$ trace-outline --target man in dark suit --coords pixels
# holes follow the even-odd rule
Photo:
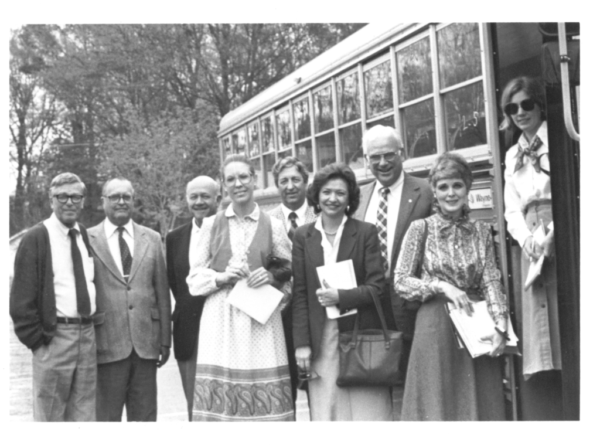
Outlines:
[[[212,178],[205,176],[199,176],[188,183],[186,189],[186,198],[190,212],[193,214],[193,220],[186,224],[177,228],[169,233],[166,238],[166,250],[168,282],[176,302],[172,317],[173,325],[173,333],[174,355],[177,360],[182,380],[183,387],[187,402],[189,420],[192,420],[192,411],[200,319],[205,299],[201,297],[194,297],[190,295],[186,279],[189,273],[191,260],[196,254],[197,239],[204,218],[215,214],[221,201],[221,195],[218,184]]]
[[[298,227],[315,221],[317,217],[312,208],[306,202],[306,191],[308,183],[308,173],[303,163],[294,157],[288,156],[277,161],[273,167],[272,171],[274,179],[281,197],[281,204],[271,211],[270,215],[283,221],[290,240],[292,240],[295,231]],[[292,322],[292,315],[291,304],[282,313],[282,318],[292,386],[292,396],[295,404],[297,396],[298,383],[298,372],[295,357],[295,350],[293,345]]]
[[[405,233],[412,221],[430,216],[433,199],[431,188],[427,180],[414,177],[403,171],[403,153],[401,140],[397,131],[391,127],[378,125],[368,129],[363,138],[363,149],[367,163],[376,180],[362,187],[360,205],[354,217],[375,224],[378,229],[384,264],[386,285],[383,302],[384,312],[390,313],[384,309],[391,304],[392,312],[397,329],[403,332],[405,339],[405,359],[400,368],[404,379],[408,361],[408,354],[414,329],[417,307],[412,306],[395,293],[393,284],[394,272]]]
[[[131,219],[134,195],[132,184],[127,179],[117,178],[105,182],[102,199],[106,218],[103,222],[89,230],[90,242],[94,251],[98,311],[105,317],[96,322],[97,356],[98,364],[97,421],[120,421],[126,404],[128,421],[157,421],[157,368],[165,364],[170,354],[171,333],[170,314],[170,298],[161,238],[157,232],[134,223]]]

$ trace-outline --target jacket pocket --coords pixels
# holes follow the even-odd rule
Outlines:
[[[98,312],[93,315],[93,320],[94,326],[103,324],[105,321],[105,312]]]
[[[159,312],[157,308],[151,308],[151,318],[154,320],[160,320]]]

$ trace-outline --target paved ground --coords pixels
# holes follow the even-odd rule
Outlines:
[[[12,420],[21,421],[33,421],[32,410],[32,371],[31,354],[28,349],[21,344],[15,336],[11,321],[9,325],[10,331],[10,396],[9,415]],[[185,398],[183,392],[179,373],[176,361],[171,357],[165,366],[158,371],[158,422],[186,421],[187,417]],[[309,421],[309,413],[305,391],[299,391],[299,399],[297,403],[297,421]],[[394,390],[394,420],[399,420],[399,402],[401,398],[401,390]]]

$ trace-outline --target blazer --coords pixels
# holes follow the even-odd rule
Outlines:
[[[125,281],[118,269],[110,252],[104,228],[104,222],[88,230],[91,245],[94,253],[97,312],[96,328],[97,360],[99,364],[108,363],[128,358],[133,348],[142,359],[158,359],[161,346],[171,347],[170,305],[170,297],[161,239],[157,232],[137,224],[133,222],[134,242],[134,252],[129,281]]]
[[[390,277],[386,287],[389,294],[389,302],[384,299],[383,307],[385,312],[386,306],[391,304],[392,311],[397,329],[403,332],[405,338],[412,338],[416,314],[418,306],[399,297],[394,291],[393,276],[405,234],[412,221],[425,218],[432,213],[433,193],[427,180],[415,177],[404,172],[404,181],[397,223],[393,240],[392,255],[390,261]],[[364,220],[365,215],[376,185],[376,181],[364,185],[361,189],[361,198],[359,207],[354,215],[356,219]]]
[[[190,270],[189,257],[191,234],[194,223],[193,219],[191,222],[175,229],[166,235],[166,256],[168,283],[175,299],[175,308],[172,315],[173,343],[174,355],[177,360],[184,361],[189,359],[197,347],[200,319],[206,298],[191,296],[186,280]]]
[[[293,338],[295,347],[311,346],[313,360],[318,356],[327,310],[317,301],[316,292],[321,286],[315,269],[325,263],[321,243],[321,234],[315,227],[315,222],[299,227],[295,232],[292,252],[293,288],[292,306],[293,314]],[[372,297],[380,298],[385,283],[377,230],[374,225],[353,219],[348,219],[342,234],[337,261],[352,259],[358,287],[353,289],[339,290],[339,305],[341,310],[357,308],[360,314],[360,329],[382,328]],[[340,332],[353,330],[356,314],[338,319],[338,327]]]
[[[16,335],[22,343],[33,351],[42,345],[50,343],[56,331],[56,302],[54,289],[53,270],[51,248],[48,230],[42,221],[28,231],[23,237],[15,254],[14,275],[10,292],[10,314],[12,318]],[[84,226],[79,224],[80,231],[89,256],[91,255],[87,232]]]

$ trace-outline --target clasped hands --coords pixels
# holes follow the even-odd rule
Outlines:
[[[526,254],[530,259],[530,261],[537,261],[539,257],[543,255],[549,258],[553,258],[555,249],[554,242],[554,232],[552,229],[546,236],[543,241],[541,245],[537,243],[533,236],[529,236],[524,243],[523,248]]]
[[[273,274],[263,267],[261,267],[251,272],[246,262],[241,263],[232,263],[227,266],[225,271],[217,274],[216,279],[217,286],[230,285],[234,285],[238,280],[246,278],[248,287],[252,288],[256,288],[265,284],[274,284],[274,279]]]

